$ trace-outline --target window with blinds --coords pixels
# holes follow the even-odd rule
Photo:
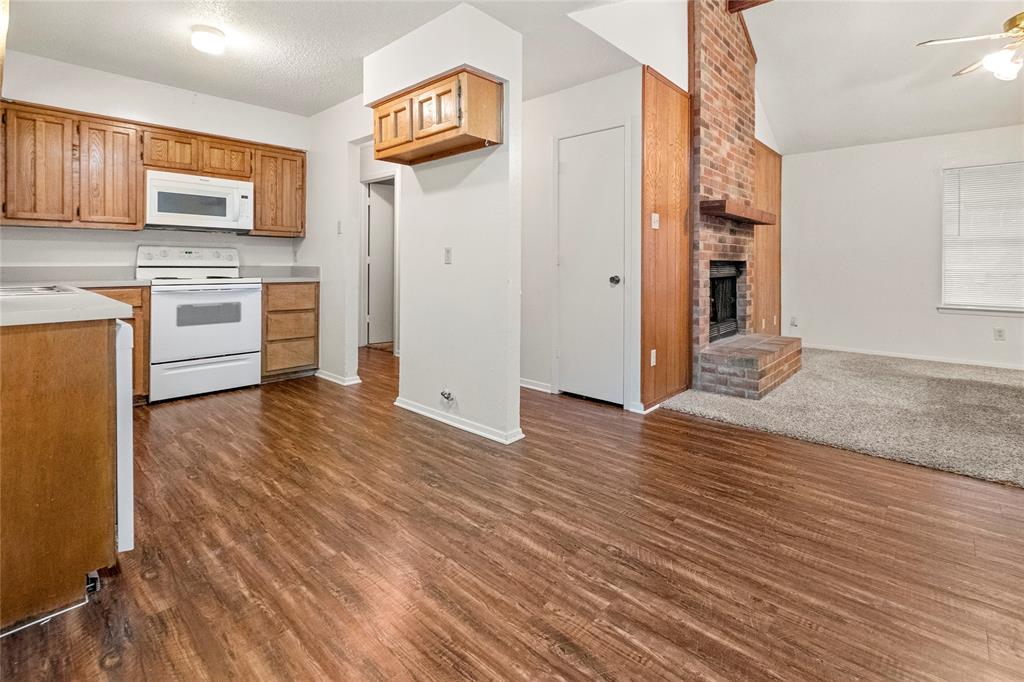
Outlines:
[[[942,306],[989,309],[1024,310],[1024,162],[946,169],[943,173]]]

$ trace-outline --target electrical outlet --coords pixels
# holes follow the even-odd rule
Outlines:
[[[798,320],[796,316],[792,316],[790,320],[790,326],[793,327],[798,327]]]
[[[656,229],[654,230],[660,229],[660,214],[656,213],[651,213],[651,229]]]
[[[650,354],[650,366],[656,366],[656,349],[651,349]]]
[[[443,263],[446,265],[453,265],[453,247],[444,247],[443,252]]]
[[[993,340],[999,342],[1006,341],[1007,337],[1005,328],[997,327],[993,327]]]

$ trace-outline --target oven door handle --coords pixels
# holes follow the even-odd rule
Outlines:
[[[231,292],[248,290],[261,289],[262,285],[258,283],[242,284],[227,287],[223,287],[211,286],[207,287],[201,286],[197,287],[193,287],[170,285],[155,285],[151,286],[151,293],[199,293],[222,292]]]

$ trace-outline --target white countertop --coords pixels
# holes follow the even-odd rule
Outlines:
[[[60,293],[53,293],[18,295],[9,295],[12,291],[25,288],[18,285],[6,284],[0,287],[0,326],[29,325],[120,318],[129,318],[133,316],[132,306],[98,294],[67,286],[59,287]]]
[[[0,286],[19,285],[42,285],[59,284],[84,288],[150,286],[151,281],[147,279],[136,279],[135,268],[131,266],[2,266],[0,270]],[[260,277],[264,283],[316,282],[321,280],[320,266],[282,265],[270,266],[241,266],[242,277]]]

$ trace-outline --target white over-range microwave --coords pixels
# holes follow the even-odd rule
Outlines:
[[[249,232],[253,226],[253,182],[151,170],[146,170],[146,226],[215,231]]]

